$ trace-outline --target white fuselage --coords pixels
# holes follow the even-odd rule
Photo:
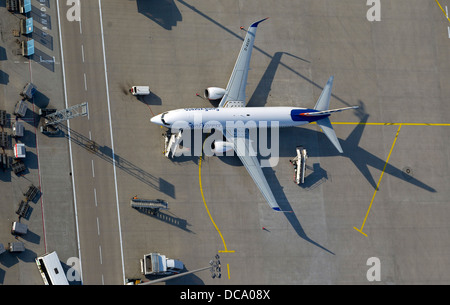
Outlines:
[[[275,123],[277,127],[289,127],[303,125],[328,116],[329,115],[309,117],[300,115],[317,111],[313,109],[294,107],[237,107],[235,108],[191,108],[179,109],[165,112],[152,118],[150,122],[167,127],[181,127],[186,124],[191,128],[196,129],[203,128],[207,129],[212,128],[227,127],[227,124],[238,122],[244,124],[246,128],[259,127],[272,127]]]

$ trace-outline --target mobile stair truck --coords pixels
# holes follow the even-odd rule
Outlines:
[[[294,182],[299,185],[299,184],[303,184],[305,179],[306,165],[306,161],[308,157],[307,152],[305,148],[301,146],[297,146],[299,147],[296,147],[297,156],[290,160],[291,163],[294,167]]]
[[[156,215],[159,211],[160,209],[165,210],[169,209],[168,208],[168,203],[165,201],[161,199],[149,200],[151,199],[143,199],[139,198],[135,195],[131,200],[130,204],[132,208],[139,210],[144,209],[142,210],[147,210],[149,211],[151,215]]]

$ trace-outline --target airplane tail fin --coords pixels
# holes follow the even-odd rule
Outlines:
[[[334,76],[331,76],[328,81],[315,105],[314,109],[320,111],[324,111],[329,109],[329,106],[332,88],[333,84]]]
[[[328,114],[345,110],[354,109],[358,108],[358,106],[349,107],[331,110],[329,110],[329,107],[334,76],[331,76],[328,81],[321,94],[314,108],[316,110],[318,110],[318,112],[305,113],[302,115],[313,116]],[[324,133],[340,153],[344,153],[330,121],[329,117],[328,117],[317,120],[316,122],[321,128]]]

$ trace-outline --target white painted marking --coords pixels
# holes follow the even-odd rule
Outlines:
[[[94,187],[94,200],[96,208],[98,205],[97,197],[96,190]]]
[[[84,47],[84,45],[81,45],[82,58],[83,64],[85,62]]]
[[[101,246],[99,246],[99,250],[100,262],[102,265],[102,253]]]
[[[95,161],[91,160],[92,164],[92,175],[94,179],[95,177],[94,166],[94,162]]]
[[[117,181],[116,172],[116,165],[115,167],[116,162],[115,157],[113,135],[112,131],[111,114],[111,109],[110,102],[108,81],[106,60],[105,47],[103,24],[102,17],[101,0],[99,0],[99,7],[100,23],[102,42],[103,55],[105,75],[106,90],[108,106],[109,123],[110,127],[111,146],[113,162],[113,169],[115,185],[116,207],[118,215],[118,227],[120,244],[121,252],[121,257],[123,280],[124,285],[125,283],[125,275],[123,254],[123,250],[121,229],[119,204],[118,195]]]
[[[86,73],[84,73],[84,83],[85,91],[87,91],[87,80]]]
[[[98,235],[100,235],[99,223],[99,219],[97,216],[97,223]]]
[[[66,122],[68,127],[69,147],[70,164],[70,168],[72,175],[72,179],[73,195],[74,203],[75,217],[77,237],[77,242],[79,261],[79,269],[81,280],[83,283],[82,260],[79,233],[79,227],[77,210],[76,191],[74,175],[73,168],[74,170],[73,164],[71,136],[70,125],[70,120]],[[65,73],[64,55],[62,39],[61,22],[59,3],[59,0],[56,1],[58,22],[59,34],[59,38],[61,57],[61,63],[63,79],[63,87],[64,91],[65,107],[68,108],[67,95],[67,91]]]

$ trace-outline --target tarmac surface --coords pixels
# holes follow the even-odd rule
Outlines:
[[[41,53],[29,60],[12,52],[17,47],[11,33],[16,18],[0,5],[2,38],[0,46],[0,106],[11,114],[20,89],[31,79],[41,92],[29,105],[26,142],[28,171],[23,177],[1,172],[0,188],[2,193],[0,242],[4,244],[14,239],[9,230],[16,206],[30,182],[42,188],[28,222],[31,233],[23,238],[27,251],[20,254],[5,253],[0,256],[0,284],[42,284],[34,259],[37,255],[56,250],[67,271],[71,257],[81,258],[82,284],[122,284],[129,278],[142,278],[139,261],[145,253],[158,252],[183,261],[187,272],[207,266],[218,252],[222,268],[221,278],[213,278],[208,270],[172,280],[165,284],[389,284],[449,284],[450,257],[448,188],[450,129],[448,98],[450,23],[444,12],[450,1],[381,1],[381,21],[369,22],[365,15],[370,8],[364,1],[229,1],[129,1],[115,0],[82,2],[80,22],[67,20],[68,5],[50,0],[43,3],[33,0],[37,32],[36,47]],[[247,86],[248,106],[288,106],[313,107],[330,75],[335,76],[331,108],[359,105],[359,110],[335,114],[330,118],[345,153],[340,155],[316,125],[280,130],[279,164],[263,170],[280,207],[292,213],[273,213],[238,158],[185,156],[173,159],[164,157],[163,129],[149,122],[152,116],[171,109],[215,106],[196,94],[211,86],[226,87],[245,34],[244,28],[265,17],[271,17],[258,26]],[[37,132],[37,108],[51,106],[60,109],[88,101],[90,116],[69,120],[58,137],[48,137]],[[130,197],[167,200],[170,209],[154,216],[130,208]],[[307,174],[304,185],[294,185],[292,159],[299,144],[308,149]],[[133,85],[149,85],[152,95],[137,99],[127,91]],[[97,150],[85,149],[90,140],[97,144]],[[380,275],[379,281],[370,281],[373,274]]]

